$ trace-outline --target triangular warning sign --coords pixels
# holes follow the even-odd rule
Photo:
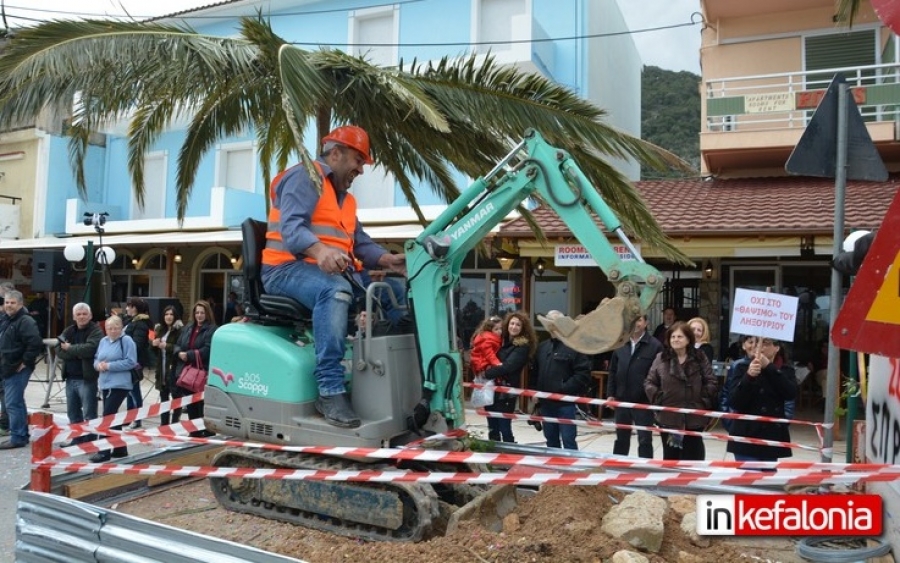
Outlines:
[[[833,178],[836,174],[839,96],[839,85],[846,82],[842,74],[836,74],[785,165],[786,171],[791,174]],[[888,172],[870,136],[852,95],[846,95],[847,117],[846,137],[847,141],[847,178],[851,180],[874,181],[886,181]]]
[[[881,227],[878,231],[854,281],[832,329],[832,340],[839,348],[896,358],[900,358],[900,191],[898,191],[886,213]]]

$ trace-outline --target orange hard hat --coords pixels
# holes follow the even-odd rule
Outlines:
[[[370,146],[368,134],[361,127],[350,125],[335,128],[323,139],[323,145],[328,142],[335,142],[352,148],[362,153],[365,158],[366,164],[373,164],[373,160],[370,154]]]

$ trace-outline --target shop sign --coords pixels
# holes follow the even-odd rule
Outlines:
[[[555,245],[554,264],[561,267],[597,267],[598,263],[583,245],[573,244]],[[620,261],[633,261],[636,259],[633,253],[623,244],[611,244],[613,249],[617,254]],[[640,254],[640,245],[635,243],[635,248]]]

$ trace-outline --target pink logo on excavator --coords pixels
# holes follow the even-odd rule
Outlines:
[[[227,387],[230,383],[234,381],[234,376],[230,373],[224,373],[220,368],[214,367],[210,370],[213,374],[218,376],[223,380],[223,385]]]

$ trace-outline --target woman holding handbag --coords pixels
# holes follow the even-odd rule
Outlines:
[[[162,322],[156,325],[154,330],[156,337],[152,340],[151,344],[156,356],[156,372],[155,387],[159,391],[160,402],[167,402],[175,395],[175,372],[176,360],[175,347],[179,339],[183,325],[174,306],[168,306],[164,309]],[[178,408],[171,413],[167,412],[160,414],[161,425],[168,425],[179,421],[182,409]]]
[[[193,390],[184,387],[182,377],[186,369],[193,367],[197,367],[203,370],[208,370],[211,348],[211,340],[216,327],[211,307],[205,300],[198,300],[192,310],[192,322],[185,326],[181,332],[174,350],[176,359],[175,370],[176,383],[173,395],[177,398],[193,394]],[[190,403],[186,408],[189,419],[202,418],[204,402]],[[190,436],[199,437],[209,436],[213,434],[206,431],[192,432]],[[181,378],[183,383],[178,383]]]
[[[137,354],[134,342],[129,336],[124,334],[122,319],[115,315],[106,320],[105,326],[107,334],[100,342],[94,360],[94,367],[99,375],[99,388],[103,401],[102,416],[115,415],[133,387],[131,372],[137,362]],[[109,461],[111,457],[119,458],[128,456],[127,448],[123,446],[110,450],[99,451],[88,460],[93,463],[101,463]],[[121,425],[110,428],[114,430],[121,430]]]

